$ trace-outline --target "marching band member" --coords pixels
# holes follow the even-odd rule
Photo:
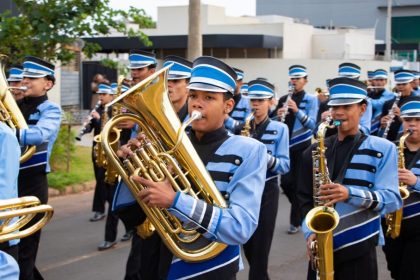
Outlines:
[[[225,122],[225,127],[232,132],[236,130],[238,126],[244,123],[245,119],[251,112],[250,104],[248,99],[244,98],[242,94],[241,88],[243,84],[244,72],[237,68],[233,68],[235,71],[237,76],[236,81],[235,93],[233,98],[235,103],[234,108],[230,113]]]
[[[286,113],[285,123],[288,127],[289,132],[290,160],[290,171],[281,177],[281,185],[291,205],[290,220],[290,226],[287,232],[290,234],[298,233],[301,221],[300,212],[297,202],[296,193],[297,187],[296,182],[298,167],[297,165],[302,152],[311,145],[312,132],[315,127],[318,108],[318,98],[305,92],[304,87],[307,82],[307,74],[306,67],[299,65],[294,65],[289,68],[289,77],[294,87],[294,91],[289,101],[287,108],[283,106],[288,96],[280,97],[277,107],[277,114],[280,119]]]
[[[382,113],[382,109],[386,101],[393,99],[396,96],[385,88],[388,82],[388,74],[386,70],[378,69],[373,72],[373,76],[371,82],[372,88],[368,93],[369,100],[372,105],[372,111],[371,134],[376,135],[379,129],[380,125],[380,120]]]
[[[402,131],[402,123],[400,117],[400,107],[406,98],[410,96],[418,96],[412,89],[411,83],[414,78],[413,73],[409,70],[399,70],[394,73],[394,78],[396,85],[398,94],[401,94],[398,101],[396,96],[392,99],[387,101],[384,105],[382,110],[381,121],[381,128],[380,128],[377,136],[384,137],[384,132],[388,130],[386,138],[391,141],[395,141],[399,139],[401,135]],[[387,126],[389,127],[387,130]]]
[[[259,160],[267,157],[267,151],[264,145],[252,139],[229,134],[224,127],[224,120],[234,107],[233,97],[236,80],[236,75],[233,69],[216,58],[204,56],[194,60],[189,87],[188,109],[190,113],[196,110],[202,113],[202,119],[193,122],[189,136],[192,143],[209,172],[213,176],[216,185],[228,202],[228,208],[220,208],[197,199],[183,192],[175,192],[168,181],[158,182],[153,182],[134,175],[132,179],[148,187],[139,194],[143,202],[150,207],[156,206],[166,208],[183,221],[200,225],[206,238],[228,244],[227,248],[215,257],[207,261],[189,263],[179,259],[173,259],[169,251],[161,250],[159,279],[216,279],[233,279],[242,265],[240,254],[240,244],[244,244],[252,235],[257,226],[261,199],[267,166],[267,162]],[[124,147],[119,152],[119,157],[132,153],[130,147]],[[122,190],[118,198],[122,202],[127,203],[127,197],[123,197],[124,192]],[[134,138],[129,143],[134,146],[140,145],[138,139]]]
[[[23,75],[23,68],[20,66],[12,66],[9,70],[9,76],[7,79],[8,82],[10,87],[21,87],[22,85]],[[18,102],[24,98],[24,91],[19,89],[14,88],[10,90],[16,102]]]
[[[366,83],[368,87],[372,85],[372,81],[374,74],[375,71],[367,71],[367,83]],[[368,95],[369,93],[369,88],[368,90]]]
[[[0,121],[0,201],[3,199],[18,198],[17,180],[19,171],[19,163],[21,152],[19,144],[12,130],[5,123]],[[0,250],[10,255],[17,261],[18,259],[18,246],[19,240],[15,239],[0,244]],[[3,260],[7,260],[5,256]]]
[[[275,227],[278,207],[279,193],[279,189],[277,177],[289,171],[289,140],[288,129],[286,125],[269,119],[268,114],[272,100],[274,96],[274,87],[271,83],[259,80],[249,81],[249,92],[247,98],[249,98],[251,103],[251,107],[254,111],[254,119],[249,122],[249,132],[251,137],[266,145],[268,154],[268,159],[266,180],[262,197],[261,205],[257,229],[249,240],[243,246],[245,255],[250,266],[249,273],[249,279],[269,279],[268,272],[268,263],[270,250]],[[248,129],[245,122],[243,129]]]
[[[330,102],[332,118],[342,123],[338,128],[338,134],[325,139],[326,155],[330,178],[333,183],[322,185],[318,194],[321,201],[327,201],[326,206],[334,207],[340,217],[337,228],[333,231],[334,279],[377,279],[376,245],[383,245],[384,239],[381,229],[380,220],[380,215],[395,211],[401,207],[402,201],[398,191],[397,172],[397,158],[395,146],[390,142],[374,136],[366,135],[359,131],[359,121],[366,108],[367,91],[365,83],[349,78],[341,77],[333,79],[329,82]],[[315,144],[304,152],[300,167],[300,172],[298,178],[298,196],[303,216],[313,207],[313,183],[311,171],[314,169],[312,161],[312,149],[317,148]],[[308,229],[305,220],[302,225],[309,252],[311,243],[315,238],[315,234]],[[309,266],[308,273],[308,279],[315,279],[315,273]]]
[[[24,100],[18,104],[29,127],[26,129],[18,129],[16,133],[19,142],[22,146],[31,145],[36,145],[36,153],[27,161],[20,165],[18,184],[18,197],[32,195],[38,197],[42,205],[48,202],[48,187],[47,174],[50,170],[49,160],[53,145],[57,137],[60,128],[61,116],[61,110],[58,105],[48,100],[47,93],[54,85],[55,81],[54,72],[54,65],[41,59],[27,55],[23,64],[24,71],[22,85],[27,87]],[[35,278],[42,278],[35,265],[35,261],[38,249],[41,231],[37,231],[36,233],[20,240],[19,247],[19,253],[20,279],[31,280]],[[35,217],[26,227],[31,225],[37,221]]]
[[[420,73],[419,71],[415,71],[413,70],[412,72],[414,76],[413,81],[411,82],[413,90],[416,94],[420,95],[420,87],[419,89],[420,81]]]
[[[405,169],[398,169],[398,173],[399,181],[407,185],[410,193],[409,197],[404,202],[403,215],[400,236],[395,239],[387,237],[383,249],[385,253],[388,265],[388,268],[391,272],[391,277],[398,280],[417,279],[420,274],[420,270],[417,260],[417,256],[420,249],[419,237],[420,233],[420,152],[420,96],[407,97],[401,107],[401,117],[403,121],[404,132],[411,128],[412,134],[406,138],[404,153]],[[387,231],[385,226],[384,231]]]
[[[189,61],[177,56],[167,56],[164,61],[163,67],[173,64],[169,69],[168,78],[168,88],[169,98],[174,108],[178,115],[179,119],[183,122],[188,118],[188,106],[187,102],[188,96],[188,88],[187,88],[191,75],[192,63]]]
[[[338,74],[339,77],[346,77],[351,78],[357,80],[359,80],[361,73],[361,67],[355,64],[346,62],[339,65]],[[361,130],[367,135],[371,133],[372,112],[373,110],[372,104],[368,101],[367,103],[367,107],[365,112],[360,120],[360,130]]]

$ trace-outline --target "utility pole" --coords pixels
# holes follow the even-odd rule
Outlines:
[[[391,59],[391,37],[392,31],[391,33],[392,28],[391,24],[392,16],[392,0],[387,0],[387,10],[386,29],[386,37],[385,55],[385,59],[386,61],[390,61]]]
[[[187,54],[188,60],[192,61],[198,57],[202,55],[202,44],[201,21],[201,0],[189,0],[189,12],[188,41],[188,45]]]

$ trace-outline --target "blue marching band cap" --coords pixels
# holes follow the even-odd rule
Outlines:
[[[157,61],[155,57],[155,54],[150,52],[139,50],[138,50],[132,49],[134,50],[130,50],[129,59],[130,63],[128,67],[130,69],[134,69],[143,68],[148,66],[157,64]]]
[[[274,85],[266,81],[258,80],[253,80],[249,82],[248,83],[248,87],[249,85],[247,98],[252,99],[269,99],[273,97],[274,97]]]
[[[240,69],[233,67],[234,70],[237,76],[236,80],[238,81],[243,80],[244,76],[244,71]]]
[[[248,83],[243,83],[240,89],[240,93],[245,95],[249,94],[248,93],[249,86]]]
[[[292,78],[299,78],[306,77],[307,75],[306,67],[305,67],[301,65],[293,65],[289,67],[289,77]]]
[[[420,72],[418,71],[413,70],[412,73],[413,71],[414,79],[420,79]]]
[[[208,56],[203,56],[196,59],[193,63],[193,67],[189,84],[187,88],[195,90],[200,90],[214,92],[230,92],[233,96],[236,85],[236,78],[237,76],[234,70],[228,65],[222,61],[216,58]]]
[[[98,89],[97,94],[113,94],[117,93],[112,89],[112,86],[107,84],[102,83],[98,85]]]
[[[168,75],[168,80],[189,79],[191,76],[192,67],[193,63],[189,61],[178,56],[170,55],[172,56],[166,56],[164,60],[163,67],[165,67],[172,64],[172,65],[169,70]]]
[[[23,63],[23,77],[34,78],[40,78],[48,76],[54,76],[55,72],[54,73],[55,66],[52,64],[39,58],[31,56],[26,56]]]
[[[111,89],[115,95],[117,93],[118,85],[118,84],[114,82],[115,83],[111,83]],[[126,91],[130,88],[127,84],[123,82],[121,86],[121,93],[122,93]]]
[[[404,118],[416,117],[420,117],[420,96],[410,96],[405,99],[403,104],[402,104],[400,109],[401,113],[401,117]]]
[[[396,84],[403,84],[408,83],[414,80],[414,74],[409,70],[398,70],[394,72],[394,79]]]
[[[388,77],[388,72],[386,70],[382,69],[378,69],[374,71],[374,75],[373,78],[374,80],[379,79],[387,79]]]
[[[7,81],[12,82],[17,82],[22,81],[23,77],[23,68],[20,66],[12,66],[9,70],[9,76],[7,79]]]
[[[330,95],[328,105],[331,106],[336,106],[354,104],[359,103],[365,99],[367,99],[367,86],[362,82],[353,78],[343,77],[339,77],[330,80],[328,84],[329,84],[329,93]]]
[[[374,72],[376,71],[367,71],[367,78],[369,81],[373,79],[374,75]]]
[[[338,76],[341,77],[346,77],[350,78],[357,79],[360,77],[361,73],[361,68],[357,65],[353,63],[347,63],[347,62],[339,65]]]

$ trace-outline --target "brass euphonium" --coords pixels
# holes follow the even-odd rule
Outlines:
[[[333,231],[337,226],[339,222],[339,216],[333,207],[324,206],[325,202],[319,199],[319,194],[320,186],[322,185],[331,183],[329,176],[325,154],[326,148],[324,144],[325,134],[327,129],[340,125],[340,121],[335,121],[333,125],[330,125],[331,120],[329,116],[327,120],[320,124],[317,134],[317,140],[318,148],[312,153],[313,163],[313,186],[314,208],[310,210],[306,216],[306,224],[310,230],[316,234],[316,238],[311,245],[311,260],[313,269],[317,271],[317,279],[326,280],[334,280],[333,250]]]
[[[253,119],[255,111],[253,109],[252,112],[246,117],[244,125],[241,131],[241,135],[246,137],[250,137],[251,125],[251,120]]]
[[[403,206],[401,208],[394,212],[386,215],[386,223],[387,227],[386,236],[395,239],[400,235],[401,226],[403,211]],[[405,169],[405,161],[404,152],[405,142],[406,138],[412,134],[412,130],[408,129],[405,134],[401,137],[399,141],[398,152],[398,168]],[[407,185],[400,181],[399,186],[399,190],[402,200],[406,200],[410,194],[407,188]]]
[[[53,208],[49,205],[40,205],[39,198],[32,196],[23,197],[3,200],[0,200],[0,243],[15,239],[23,238],[32,234],[41,229],[45,224],[49,222],[53,214]],[[37,214],[43,214],[42,218],[32,226],[23,230],[19,230],[29,223]]]
[[[3,61],[5,57],[4,55],[0,55],[0,92],[0,121],[6,123],[12,130],[21,129],[27,129],[28,127],[24,117],[21,112],[14,99],[9,89],[8,84],[4,72],[4,65]],[[20,158],[20,162],[23,163],[30,159],[35,152],[36,148],[35,146],[26,146]]]
[[[227,245],[206,239],[193,227],[185,225],[166,209],[157,207],[148,207],[138,197],[138,193],[146,187],[129,179],[134,174],[155,181],[169,180],[175,191],[180,191],[219,207],[227,207],[226,203],[184,131],[185,127],[197,118],[201,118],[201,113],[193,112],[189,121],[182,125],[168,97],[167,78],[169,65],[133,87],[112,102],[121,104],[135,114],[124,114],[113,117],[105,126],[102,132],[102,144],[110,164],[114,165],[122,179],[127,185],[141,207],[167,247],[176,257],[191,262],[197,262],[213,258],[225,249]],[[147,140],[143,144],[141,148],[134,151],[134,155],[128,158],[122,164],[109,142],[109,135],[118,122],[127,120],[134,121],[139,127],[139,132],[145,134]]]

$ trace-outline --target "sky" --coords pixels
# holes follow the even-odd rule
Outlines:
[[[129,8],[129,6],[133,6],[137,8],[141,8],[145,10],[147,14],[157,21],[157,6],[168,6],[187,5],[189,1],[187,0],[150,0],[146,1],[132,0],[110,0],[110,4],[112,8],[125,10]],[[211,4],[226,7],[226,14],[230,16],[255,15],[256,11],[256,7],[255,0],[200,0],[204,4]]]

